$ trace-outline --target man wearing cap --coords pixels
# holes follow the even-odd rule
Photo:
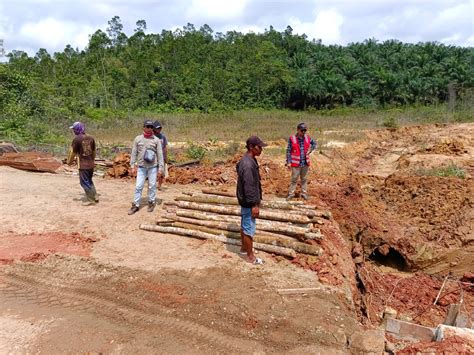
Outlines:
[[[154,125],[154,134],[161,142],[163,154],[164,164],[164,173],[158,177],[157,186],[158,190],[160,190],[165,178],[167,177],[167,162],[168,164],[167,155],[167,147],[168,143],[167,138],[162,132],[162,126],[160,122],[155,120]]]
[[[86,195],[87,201],[85,204],[90,205],[98,203],[99,201],[96,196],[96,190],[92,180],[95,164],[95,141],[93,137],[85,133],[85,125],[80,122],[75,122],[70,128],[74,131],[75,136],[70,147],[67,162],[70,166],[77,156],[77,164],[79,172],[80,185],[84,190]]]
[[[153,212],[156,202],[156,189],[157,175],[163,174],[164,165],[162,149],[160,140],[153,134],[154,123],[150,120],[145,120],[144,123],[143,133],[135,138],[133,143],[130,163],[132,170],[132,174],[136,176],[136,185],[134,197],[131,208],[128,213],[130,216],[139,210],[141,197],[146,178],[148,178],[148,212]]]
[[[307,130],[307,126],[304,122],[297,125],[297,133],[289,137],[286,155],[286,165],[291,172],[291,181],[287,198],[289,200],[295,197],[295,193],[298,176],[301,180],[302,197],[306,200],[308,200],[307,176],[310,164],[310,159],[309,155],[316,149],[317,144],[310,136],[306,134]]]
[[[262,189],[260,180],[259,167],[256,157],[261,154],[263,147],[267,146],[258,136],[252,136],[247,139],[246,144],[247,152],[236,165],[238,178],[237,183],[237,198],[241,208],[241,253],[247,256],[247,261],[256,264],[263,264],[263,259],[255,257],[253,249],[253,240],[256,230],[256,219],[259,215],[259,209],[262,196]]]

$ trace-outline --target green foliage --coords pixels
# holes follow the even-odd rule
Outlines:
[[[383,127],[390,128],[398,128],[398,123],[396,119],[393,115],[389,115],[383,120],[382,125]]]
[[[191,142],[192,143],[188,143],[188,145],[186,149],[186,154],[189,158],[198,160],[202,160],[206,154],[206,150],[205,148],[201,146]]]
[[[445,167],[434,168],[430,169],[420,169],[417,171],[417,175],[431,176],[446,177],[454,177],[462,179],[464,179],[466,175],[465,171],[461,168],[453,164]]]
[[[25,121],[35,120],[48,126],[46,134],[34,137],[41,140],[64,129],[68,121],[79,119],[99,124],[114,118],[129,117],[130,113],[144,111],[156,113],[221,113],[229,111],[291,109],[310,111],[325,110],[331,115],[335,108],[338,116],[345,108],[373,111],[377,109],[414,105],[437,105],[455,101],[445,118],[456,120],[472,120],[473,96],[465,93],[472,92],[474,85],[474,49],[444,45],[434,42],[407,44],[394,40],[379,42],[372,39],[343,46],[322,44],[293,33],[290,27],[280,33],[271,28],[260,34],[235,32],[215,33],[207,24],[198,29],[192,23],[174,31],[164,30],[160,33],[146,33],[146,21],[137,20],[135,32],[128,37],[124,32],[120,17],[114,16],[108,23],[106,31],[98,30],[91,35],[86,49],[79,51],[68,45],[63,51],[51,55],[41,47],[33,58],[20,51],[9,53],[9,64],[0,64],[0,117],[3,136],[31,139],[31,128]]]

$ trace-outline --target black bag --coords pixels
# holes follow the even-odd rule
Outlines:
[[[144,155],[144,161],[148,163],[152,163],[155,162],[156,153],[153,149],[149,148],[147,148]]]

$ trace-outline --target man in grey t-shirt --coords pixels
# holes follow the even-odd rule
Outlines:
[[[144,124],[143,133],[135,138],[133,143],[130,163],[134,176],[136,173],[136,185],[133,204],[128,213],[130,216],[139,210],[141,197],[145,182],[147,178],[149,183],[148,188],[148,212],[153,212],[156,202],[156,187],[157,175],[162,176],[164,169],[164,163],[161,142],[153,133],[154,123],[150,120],[145,120]]]

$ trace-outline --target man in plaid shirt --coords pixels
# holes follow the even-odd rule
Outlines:
[[[303,199],[307,200],[309,199],[307,187],[307,176],[310,164],[310,160],[309,155],[317,148],[317,143],[310,136],[306,134],[307,130],[307,126],[304,122],[297,125],[297,133],[289,137],[286,155],[286,165],[291,172],[291,183],[289,189],[287,200],[289,200],[295,197],[295,193],[298,177],[300,177],[302,194]]]

